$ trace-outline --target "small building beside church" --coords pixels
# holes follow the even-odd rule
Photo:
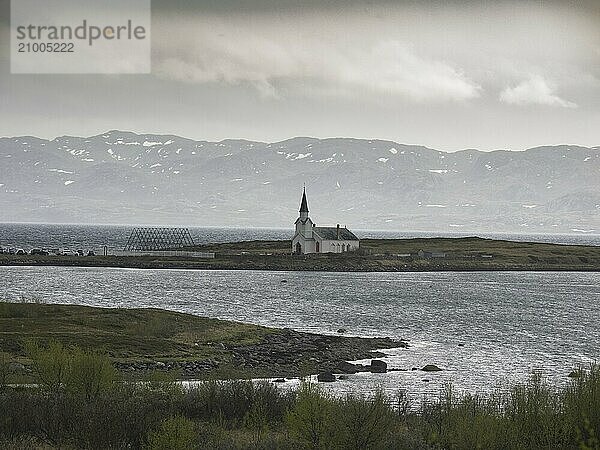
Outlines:
[[[325,253],[342,253],[359,249],[359,239],[349,230],[345,227],[341,228],[339,224],[335,227],[317,227],[315,223],[310,219],[305,189],[304,188],[298,218],[295,222],[295,232],[292,242],[292,252],[296,254]]]

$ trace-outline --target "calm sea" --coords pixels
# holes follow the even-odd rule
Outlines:
[[[329,388],[339,391],[369,391],[379,386],[390,392],[405,388],[413,398],[420,399],[423,394],[435,395],[450,381],[461,391],[484,391],[526,378],[533,370],[541,370],[552,384],[563,385],[571,368],[600,360],[600,272],[589,273],[559,272],[393,273],[354,273],[231,271],[145,270],[102,268],[29,267],[0,267],[0,296],[9,299],[24,296],[54,303],[70,303],[109,307],[157,307],[195,314],[300,330],[334,334],[340,326],[357,336],[385,336],[408,339],[410,348],[392,350],[387,362],[390,366],[409,370],[384,374],[358,374]],[[409,369],[427,364],[438,364],[445,371],[429,374]]]

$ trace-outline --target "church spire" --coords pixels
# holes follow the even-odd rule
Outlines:
[[[307,202],[305,188],[303,190],[303,194],[300,208],[299,212],[302,213],[304,212],[307,213],[309,212]]]

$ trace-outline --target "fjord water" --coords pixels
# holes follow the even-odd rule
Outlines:
[[[71,303],[107,307],[155,307],[201,315],[306,331],[333,334],[340,328],[346,328],[351,336],[385,336],[408,339],[409,348],[392,350],[386,360],[390,366],[409,370],[384,374],[358,374],[336,384],[337,390],[368,390],[380,385],[389,392],[404,388],[413,396],[436,393],[450,380],[460,391],[482,391],[526,378],[534,370],[541,370],[552,384],[565,384],[572,367],[600,360],[600,273],[548,272],[331,273],[315,272],[152,270],[100,268],[28,267],[0,267],[0,294],[8,299],[23,296],[53,303]],[[445,370],[437,373],[426,373],[409,369],[435,363]]]

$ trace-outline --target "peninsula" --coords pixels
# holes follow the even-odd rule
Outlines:
[[[225,379],[271,377],[296,377],[328,371],[339,373],[354,373],[369,368],[346,362],[385,356],[377,349],[407,347],[407,342],[383,338],[365,338],[315,334],[215,319],[157,309],[103,308],[75,305],[0,302],[0,357],[4,352],[20,379],[27,380],[31,363],[26,350],[26,342],[34,341],[43,347],[54,341],[68,348],[94,349],[108,355],[116,369],[129,378],[138,379],[155,372],[171,372],[179,379]]]
[[[292,254],[290,241],[248,241],[194,246],[186,250],[214,253],[214,258],[198,258],[182,256],[112,256],[20,255],[0,254],[0,266],[38,265],[57,266],[112,267],[157,269],[166,268],[192,269],[247,270],[387,272],[448,271],[600,271],[600,247],[496,240],[473,237],[458,238],[378,239],[362,239],[358,250],[339,253]]]

